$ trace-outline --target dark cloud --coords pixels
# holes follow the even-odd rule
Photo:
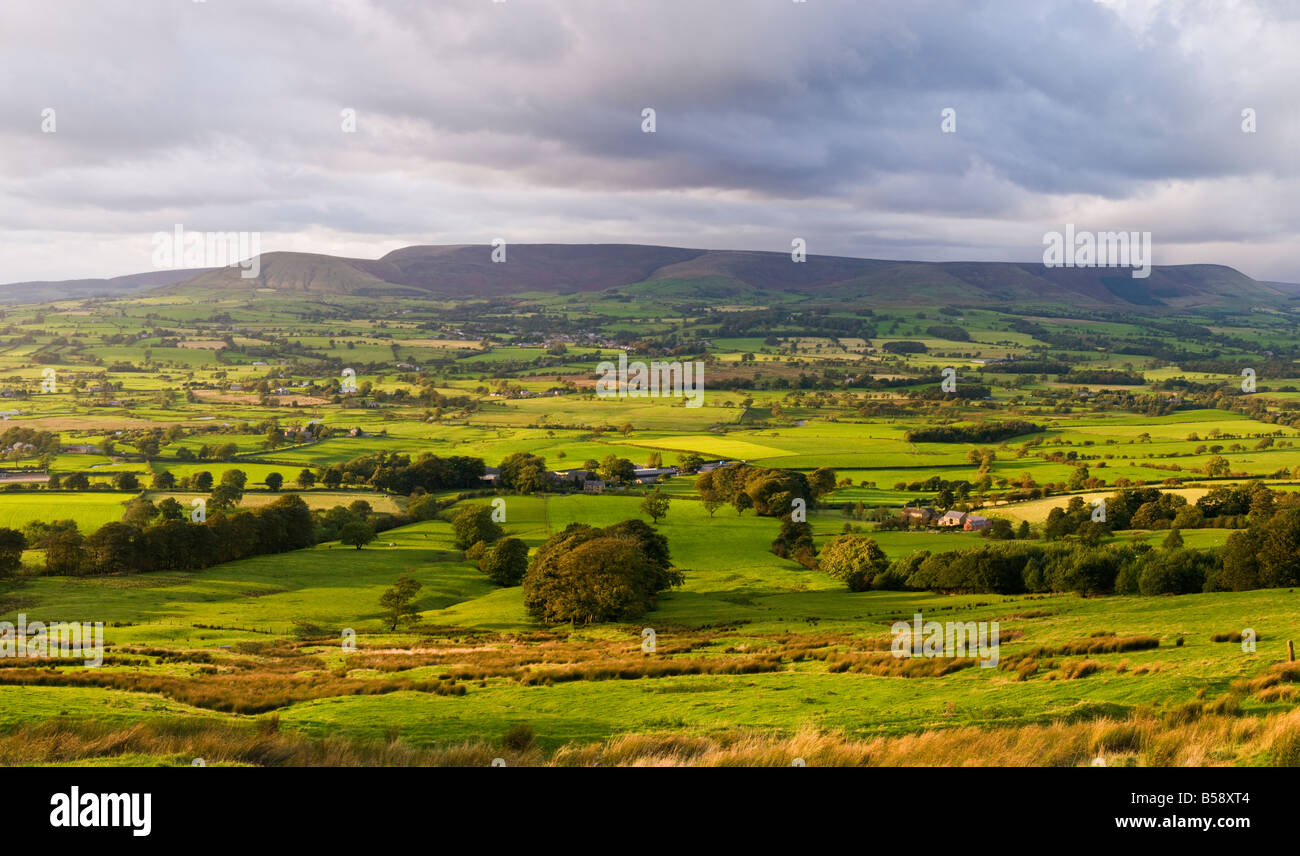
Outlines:
[[[372,255],[407,241],[478,242],[500,234],[513,240],[649,242],[777,250],[802,235],[813,252],[921,258],[1037,258],[1043,231],[1074,221],[1082,228],[1150,230],[1159,262],[1221,261],[1263,278],[1300,278],[1286,250],[1299,228],[1296,163],[1300,124],[1290,99],[1300,22],[1287,4],[1057,0],[1023,3],[688,0],[469,0],[429,3],[412,0],[136,0],[121,4],[9,0],[0,16],[0,280],[120,274],[148,267],[148,235],[179,221],[194,229],[262,231],[263,246]],[[942,109],[956,109],[957,134],[940,133]],[[1241,133],[1241,110],[1257,110],[1258,133]],[[40,113],[56,108],[58,132],[40,133]],[[357,110],[357,134],[342,133],[340,110]],[[657,133],[640,131],[644,107],[656,109]]]

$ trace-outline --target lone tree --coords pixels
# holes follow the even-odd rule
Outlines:
[[[381,595],[379,602],[384,612],[390,630],[396,630],[400,623],[414,619],[419,613],[412,601],[423,585],[406,574],[396,580],[395,584]]]
[[[313,487],[316,482],[316,475],[309,469],[304,468],[298,475],[296,481],[300,488],[307,489]]]
[[[525,542],[516,538],[504,538],[485,552],[478,564],[479,569],[494,583],[499,586],[516,586],[521,583],[527,568],[529,548]]]
[[[539,548],[523,579],[525,606],[533,617],[547,623],[620,621],[639,617],[652,607],[657,594],[684,582],[681,572],[671,567],[666,539],[641,520],[631,519],[602,529],[575,523],[553,536]]]
[[[269,490],[273,492],[278,492],[283,484],[283,476],[277,472],[272,472],[267,475],[264,480]]]
[[[492,518],[492,510],[489,506],[479,505],[472,505],[459,510],[453,518],[452,523],[456,546],[460,549],[464,550],[481,541],[490,544],[502,538],[504,531]]]
[[[371,524],[362,520],[352,520],[342,526],[339,531],[339,539],[342,544],[353,546],[359,550],[365,545],[375,540],[376,536],[375,530]]]
[[[653,493],[647,494],[640,505],[640,510],[652,519],[656,526],[660,519],[666,516],[670,500],[669,496],[663,494],[661,490],[657,488]]]

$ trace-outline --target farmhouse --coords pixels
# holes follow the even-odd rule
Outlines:
[[[577,487],[584,484],[588,481],[599,479],[599,474],[582,468],[568,470],[558,471],[552,471],[551,478],[556,484],[567,487]]]
[[[960,527],[964,525],[968,513],[955,510],[950,510],[937,519],[936,524],[942,527]]]
[[[965,518],[963,526],[964,531],[985,531],[991,527],[991,519],[980,515],[968,514]]]
[[[901,520],[905,523],[912,524],[924,525],[933,523],[938,514],[932,509],[927,507],[906,507],[901,510],[900,515]]]

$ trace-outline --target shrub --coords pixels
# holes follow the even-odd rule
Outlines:
[[[502,739],[502,746],[507,750],[520,753],[527,751],[533,745],[535,738],[534,729],[526,723],[517,723],[509,728]]]

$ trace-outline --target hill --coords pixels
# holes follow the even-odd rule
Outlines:
[[[105,278],[55,281],[31,281],[0,284],[0,302],[24,302],[105,296],[117,297],[192,279],[211,270],[204,268],[197,269],[159,270],[110,278]]]
[[[264,252],[258,278],[244,279],[237,268],[222,268],[170,280],[158,289],[163,293],[192,294],[278,292],[303,295],[347,294],[365,297],[500,297],[528,293],[589,293],[619,289],[622,293],[704,299],[724,296],[731,299],[789,294],[868,301],[885,305],[950,305],[971,306],[1063,304],[1082,309],[1162,310],[1202,307],[1247,308],[1254,305],[1283,305],[1298,298],[1294,291],[1253,279],[1232,268],[1218,265],[1155,266],[1147,279],[1134,279],[1125,268],[1048,268],[1039,263],[898,261],[812,255],[799,264],[782,252],[728,251],[622,244],[521,244],[508,246],[505,264],[492,261],[492,248],[484,245],[411,246],[372,260],[293,252]]]

